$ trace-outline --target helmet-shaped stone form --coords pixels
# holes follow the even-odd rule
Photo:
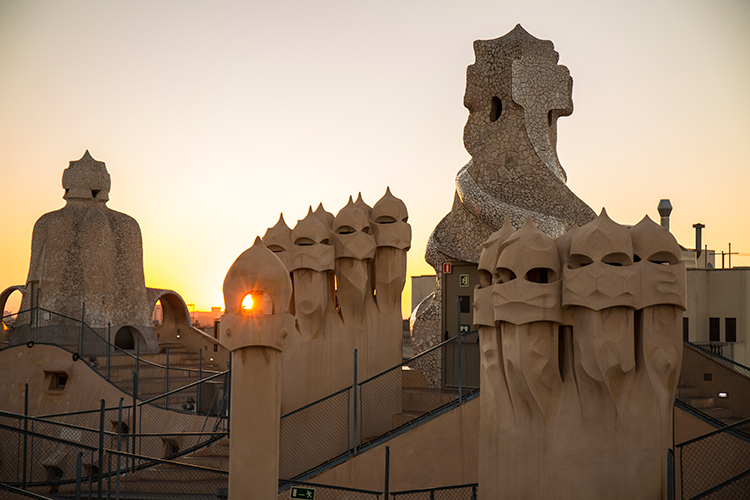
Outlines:
[[[76,199],[83,200],[108,201],[111,182],[110,176],[106,168],[105,163],[95,160],[87,149],[82,158],[77,161],[71,161],[69,167],[63,172],[62,185],[65,190],[64,199],[67,200]]]
[[[536,228],[529,217],[523,227],[507,238],[501,246],[496,266],[496,278],[492,298],[495,320],[521,325],[535,321],[562,321],[562,312],[560,306],[560,264],[556,245],[553,240]]]
[[[287,225],[281,213],[279,219],[273,227],[267,229],[262,239],[265,246],[279,257],[287,268],[291,267],[292,251],[293,246],[291,236],[291,230]]]
[[[292,285],[288,272],[279,258],[264,245],[259,236],[251,247],[239,255],[226,274],[223,286],[223,290],[226,312],[222,317],[222,344],[232,351],[245,346],[262,346],[274,348],[280,351],[291,324],[288,320],[284,320],[288,313],[292,290]],[[272,327],[273,321],[268,322],[268,328],[240,328],[247,320],[243,315],[250,315],[255,322],[264,317],[273,316],[280,319],[278,332]],[[243,307],[243,301],[249,294],[252,298],[253,304],[249,311]]]
[[[371,260],[374,256],[376,244],[371,232],[371,224],[367,205],[363,202],[355,204],[350,197],[347,205],[340,210],[333,222],[333,240],[336,250],[336,258],[351,258],[357,260]],[[362,200],[360,196],[358,202]]]
[[[334,270],[334,248],[330,242],[330,230],[313,212],[310,206],[307,216],[299,221],[291,233],[292,242],[294,246],[294,253],[291,264],[288,268],[291,272],[298,269],[309,269],[321,272]]]
[[[630,231],[626,227],[613,222],[603,209],[599,217],[594,221],[572,232],[568,267],[565,271],[565,282],[563,297],[564,305],[584,305],[595,310],[616,306],[636,307],[639,290],[638,276],[634,274],[633,261],[633,248]]]
[[[392,247],[401,250],[409,250],[411,241],[411,229],[407,222],[408,220],[408,212],[406,206],[403,201],[392,195],[388,186],[386,192],[382,198],[375,204],[370,214],[374,236],[378,247]]]

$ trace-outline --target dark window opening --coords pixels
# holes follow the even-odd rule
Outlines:
[[[505,268],[499,268],[495,271],[497,271],[497,278],[494,283],[498,284],[505,283],[516,279],[516,275],[512,270]]]
[[[720,342],[720,318],[709,318],[709,342]]]
[[[689,318],[685,317],[683,319],[683,341],[689,341]]]
[[[490,122],[494,122],[501,116],[502,110],[502,102],[498,96],[493,96],[491,101]]]
[[[99,190],[92,190],[91,193],[92,193],[92,197],[95,198],[96,198],[98,194],[101,191]]]
[[[134,336],[129,327],[126,326],[119,329],[115,336],[114,345],[119,348],[125,350],[131,350],[135,348],[135,341]]]
[[[471,297],[467,295],[461,295],[460,297],[459,295],[460,307],[460,312],[463,313],[470,313],[471,311]]]
[[[725,318],[725,338],[726,342],[736,342],[736,318]]]
[[[551,269],[547,268],[533,268],[527,272],[526,276],[526,280],[531,282],[538,283],[551,283],[556,281],[555,271]]]
[[[584,267],[593,263],[593,260],[589,257],[585,255],[579,254],[571,254],[569,266],[571,269],[575,269],[579,268]]]

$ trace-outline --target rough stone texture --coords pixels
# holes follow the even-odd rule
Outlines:
[[[518,229],[529,215],[542,232],[556,238],[575,225],[582,225],[594,219],[595,213],[566,187],[566,175],[556,154],[557,118],[572,114],[572,80],[566,67],[557,64],[559,56],[551,42],[536,39],[519,25],[499,39],[474,41],[476,62],[468,67],[464,104],[470,112],[464,131],[464,144],[473,159],[457,173],[453,209],[435,228],[427,244],[426,259],[436,270],[438,282],[435,292],[418,307],[412,332],[414,351],[418,353],[441,340],[442,263],[452,261],[478,262],[483,242],[509,218],[512,225]]]
[[[137,222],[127,215],[109,209],[106,204],[110,187],[110,177],[104,163],[96,160],[86,151],[81,159],[72,162],[64,172],[62,181],[66,203],[62,209],[43,215],[35,224],[32,237],[31,259],[21,310],[26,310],[34,306],[38,288],[39,306],[58,314],[44,313],[39,315],[38,340],[66,344],[76,344],[80,326],[57,314],[80,319],[85,304],[84,322],[103,334],[111,322],[113,339],[120,328],[126,327],[130,333],[140,336],[142,352],[156,352],[158,347],[151,319],[152,308],[147,296],[143,270],[141,233]],[[29,313],[20,314],[10,343],[20,343],[32,338],[36,319]]]
[[[491,498],[562,498],[667,499],[667,452],[672,442],[672,408],[682,359],[681,320],[686,301],[685,263],[680,261],[680,249],[670,232],[646,218],[632,229],[615,223],[603,212],[596,220],[553,240],[536,228],[530,217],[521,230],[513,231],[508,224],[489,239],[480,258],[481,285],[475,290],[474,319],[480,333],[481,365],[479,476],[483,494]]]
[[[283,355],[282,372],[282,412],[286,413],[351,385],[354,372],[354,350],[358,349],[358,375],[360,381],[400,364],[403,344],[401,309],[401,295],[406,279],[406,253],[410,247],[411,235],[406,206],[387,189],[383,197],[371,208],[359,196],[356,201],[351,199],[335,216],[320,206],[290,229],[282,217],[263,237],[263,242],[282,262],[292,277],[293,293],[289,309],[297,320],[297,328],[289,335]]]

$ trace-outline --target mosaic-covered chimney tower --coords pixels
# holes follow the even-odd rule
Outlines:
[[[49,341],[65,345],[78,345],[81,326],[67,318],[81,318],[104,337],[111,331],[112,342],[131,350],[139,338],[141,352],[157,352],[158,346],[151,319],[152,309],[147,298],[143,268],[141,231],[136,219],[107,207],[111,182],[105,163],[95,160],[87,150],[79,160],[71,161],[62,178],[66,204],[62,209],[42,215],[33,228],[30,266],[22,301],[21,312],[39,306],[39,312],[20,314],[11,338],[11,345],[32,340]],[[88,353],[92,348],[92,333],[86,339]]]
[[[413,317],[412,342],[416,354],[444,339],[442,334],[455,335],[456,321],[445,319],[443,311],[455,311],[456,302],[443,296],[445,289],[444,264],[478,263],[483,242],[502,226],[506,216],[517,230],[529,216],[542,232],[554,239],[576,225],[584,225],[595,218],[595,213],[566,186],[567,176],[557,156],[557,119],[572,114],[572,79],[567,68],[557,64],[559,57],[551,41],[538,40],[518,25],[499,39],[474,41],[475,63],[468,67],[464,103],[470,112],[463,135],[464,145],[473,158],[458,172],[452,209],[435,228],[427,244],[426,261],[436,269],[438,281],[435,292],[421,303]]]

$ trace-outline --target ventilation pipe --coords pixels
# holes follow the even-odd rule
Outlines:
[[[697,224],[693,224],[693,228],[695,228],[696,240],[695,246],[696,254],[696,260],[701,256],[702,248],[702,235],[701,231],[706,226],[700,223],[695,223]]]
[[[669,199],[662,199],[659,203],[657,208],[659,213],[661,217],[660,225],[668,230],[670,229],[670,215],[673,208]]]

